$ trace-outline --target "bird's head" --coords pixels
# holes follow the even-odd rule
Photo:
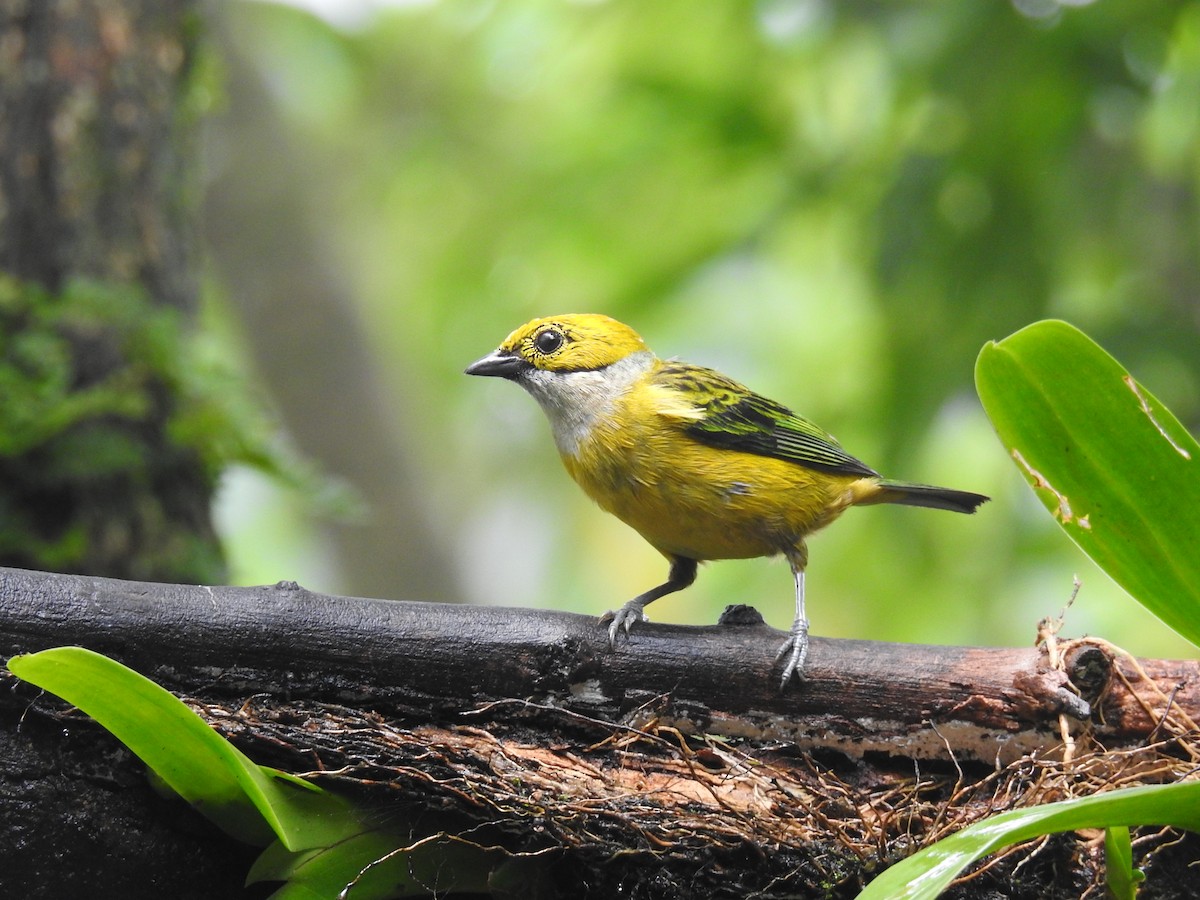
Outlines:
[[[635,353],[649,351],[639,334],[628,326],[607,316],[596,314],[568,314],[536,319],[513,331],[495,351],[479,360],[466,369],[466,374],[504,377],[520,381],[538,371],[552,373],[594,372],[605,368]]]
[[[549,419],[559,450],[571,456],[590,438],[596,425],[609,417],[615,402],[655,365],[655,358],[636,331],[610,317],[596,314],[571,314],[536,319],[513,331],[495,351],[467,367],[466,374],[503,377],[517,382],[539,402]]]

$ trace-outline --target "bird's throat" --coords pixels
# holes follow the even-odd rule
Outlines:
[[[538,402],[548,418],[558,450],[565,456],[577,457],[581,447],[587,443],[598,425],[607,424],[615,409],[617,401],[651,370],[656,359],[648,350],[631,354],[612,364],[596,370],[561,372],[536,369],[522,378],[521,383]]]

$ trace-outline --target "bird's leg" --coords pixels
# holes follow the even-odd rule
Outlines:
[[[809,646],[808,623],[805,611],[805,569],[807,562],[807,550],[804,544],[800,543],[795,550],[786,554],[792,569],[795,584],[796,598],[795,617],[790,630],[789,636],[777,652],[776,662],[786,658],[781,681],[781,691],[786,688],[793,675],[801,677]]]
[[[627,634],[635,622],[645,621],[644,607],[658,598],[690,586],[696,578],[698,563],[695,559],[675,556],[671,558],[671,565],[667,581],[641,594],[624,604],[619,610],[606,613],[600,620],[601,624],[609,623],[609,634],[610,646],[615,649],[618,638],[622,628]]]

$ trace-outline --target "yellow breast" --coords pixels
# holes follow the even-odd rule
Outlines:
[[[611,413],[595,423],[586,438],[561,456],[569,473],[601,507],[617,516],[663,553],[704,560],[770,556],[795,547],[804,536],[830,522],[850,505],[878,492],[876,480],[821,472],[778,459],[708,446],[686,435],[684,426],[701,413],[677,395],[641,382],[613,403]]]

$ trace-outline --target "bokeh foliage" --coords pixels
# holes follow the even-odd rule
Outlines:
[[[460,370],[534,314],[601,310],[634,324],[658,352],[717,367],[828,427],[851,451],[890,476],[982,491],[997,498],[972,519],[918,510],[855,510],[811,542],[810,611],[815,633],[937,642],[1028,643],[1038,618],[1059,611],[1077,570],[1085,582],[1066,629],[1113,635],[1139,654],[1189,652],[1081,558],[1032,500],[980,410],[970,381],[981,345],[1046,315],[1069,319],[1114,353],[1194,431],[1200,421],[1200,215],[1200,3],[1067,5],[1041,0],[1002,4],[775,2],[518,2],[449,2],[380,11],[348,26],[275,4],[237,3],[227,9],[234,48],[261,72],[310,175],[297,185],[360,304],[357,310],[423,473],[427,526],[456,551],[464,590],[477,601],[603,611],[663,578],[666,565],[626,527],[595,510],[562,472],[536,405],[511,385],[467,381]],[[755,602],[776,626],[790,618],[787,568],[756,561],[712,564],[691,590],[655,604],[656,618],[709,623],[726,602]],[[256,569],[255,532],[225,517],[244,581],[306,576],[312,588],[340,589],[336,570]],[[267,219],[221,227],[288,229],[293,222]]]

